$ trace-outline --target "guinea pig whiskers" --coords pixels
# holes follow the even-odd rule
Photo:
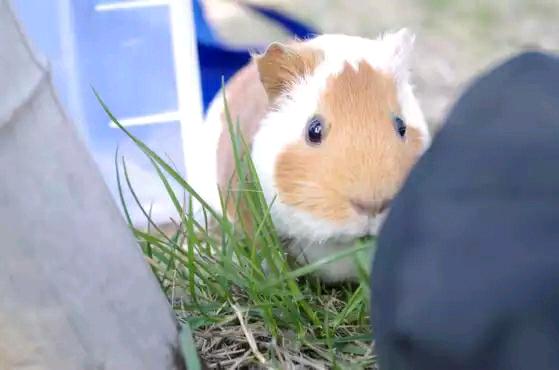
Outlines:
[[[313,181],[299,180],[293,181],[293,183],[299,186],[306,187],[316,188],[318,189],[320,188],[319,184],[318,184]]]
[[[305,253],[312,245],[313,243],[312,241],[308,241],[307,245],[303,248],[300,247],[301,243],[304,240],[300,239],[292,241],[291,248],[296,247],[298,246],[300,250],[299,254],[295,257],[298,262],[301,256],[302,258],[303,256],[304,262],[308,264],[309,262]]]
[[[292,184],[298,187],[298,188],[305,189],[305,195],[308,197],[309,194],[313,194],[314,193],[307,191],[310,190],[315,190],[314,194],[323,194],[323,188],[318,184],[311,181],[297,180],[292,182]],[[299,192],[282,192],[282,195],[294,197],[300,196],[303,193]],[[322,198],[322,196],[321,195],[315,196],[318,198]]]
[[[251,189],[233,188],[229,188],[228,190],[234,192],[246,192],[259,193],[263,193],[263,191],[252,189]]]
[[[259,193],[263,193],[263,191],[261,190],[252,189],[244,188],[234,188],[230,187],[226,189],[228,190],[227,191],[239,193],[240,192],[246,192]]]

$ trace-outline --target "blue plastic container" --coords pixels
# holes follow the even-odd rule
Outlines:
[[[130,123],[145,121],[149,123],[128,126],[129,131],[166,159],[170,159],[182,177],[186,175],[180,124],[177,113],[179,108],[173,39],[169,7],[164,0],[12,0],[27,33],[37,49],[45,55],[51,64],[54,83],[62,102],[73,121],[79,128],[115,199],[120,203],[116,178],[115,151],[119,147],[119,156],[124,156],[134,191],[142,204],[151,214],[155,222],[165,222],[175,215],[174,207],[150,163],[123,132],[112,124],[94,95],[92,87],[96,89],[107,106],[118,119]],[[249,60],[248,49],[232,49],[221,43],[207,23],[198,0],[193,0],[191,5],[196,29],[196,50],[199,61],[201,112],[205,110],[221,84],[222,76],[227,79]],[[306,37],[315,32],[302,24],[270,9],[249,6],[254,10],[281,24],[298,37]],[[121,178],[127,204],[134,222],[139,225],[145,224],[146,218],[137,206],[123,178]],[[177,195],[182,198],[185,192],[176,186]]]

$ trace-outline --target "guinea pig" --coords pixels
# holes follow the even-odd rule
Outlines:
[[[375,39],[337,34],[323,34],[312,38],[284,43],[272,42],[263,53],[253,55],[251,62],[232,77],[211,103],[204,121],[206,148],[200,159],[207,162],[209,173],[206,184],[195,189],[215,210],[221,210],[219,191],[224,196],[235,170],[231,140],[224,110],[223,95],[225,93],[232,120],[239,122],[242,135],[247,143],[266,200],[270,205],[271,218],[280,237],[286,240],[285,249],[299,264],[312,263],[353,245],[358,238],[377,234],[388,211],[391,200],[396,195],[412,167],[430,144],[431,139],[423,113],[412,89],[410,68],[415,36],[408,28],[384,34]],[[352,256],[331,262],[315,272],[322,280],[329,283],[357,279],[359,275]],[[232,207],[227,207],[227,217],[233,217],[235,213]]]

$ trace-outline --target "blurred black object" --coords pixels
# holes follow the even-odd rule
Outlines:
[[[372,269],[372,319],[381,370],[418,369],[440,370],[469,369],[559,369],[559,58],[539,52],[525,52],[510,59],[476,80],[461,97],[429,149],[416,165],[395,201],[378,239],[378,249]]]

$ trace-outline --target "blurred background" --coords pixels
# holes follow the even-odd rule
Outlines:
[[[25,29],[36,46],[50,61],[54,80],[63,104],[82,133],[113,194],[118,199],[115,171],[115,149],[125,158],[132,185],[143,206],[150,208],[155,222],[164,223],[174,214],[172,203],[148,161],[120,130],[112,126],[93,94],[91,87],[95,88],[112,111],[131,131],[157,153],[173,162],[180,174],[185,175],[185,154],[194,142],[185,140],[200,115],[202,101],[195,60],[192,6],[191,0],[13,0]],[[409,27],[417,34],[413,64],[416,92],[431,128],[435,133],[444,116],[467,82],[482,70],[513,53],[529,48],[541,48],[554,51],[559,50],[559,1],[552,0],[251,0],[250,3],[281,11],[324,33],[340,33],[375,38],[383,31]],[[218,39],[232,48],[260,47],[276,40],[286,40],[289,36],[281,27],[233,0],[200,0],[201,11]],[[145,223],[145,218],[137,208],[132,207],[134,200],[127,191],[126,202],[131,205],[133,220],[138,224]]]
[[[449,104],[456,97],[464,83],[479,71],[498,60],[522,49],[537,47],[554,50],[559,50],[559,1],[552,0],[253,0],[251,2],[284,10],[323,32],[337,32],[374,38],[385,30],[408,26],[417,33],[416,52],[413,65],[416,89],[419,99],[431,126],[435,129]],[[265,43],[285,36],[276,27],[227,0],[204,0],[208,16],[219,35],[231,44],[244,44],[254,42]]]

